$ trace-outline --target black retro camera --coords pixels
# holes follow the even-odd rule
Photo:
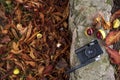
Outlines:
[[[99,55],[103,53],[103,52],[97,40],[93,40],[93,41],[87,44],[82,47],[77,49],[76,51],[75,49],[75,53],[76,53],[78,58],[81,63],[81,64],[74,67],[67,71],[66,73],[70,73],[76,70],[77,69],[82,67],[88,65],[88,64],[93,62],[99,60]]]
[[[78,57],[80,62],[82,63],[80,64],[83,64],[89,60],[96,57],[104,52],[102,50],[100,46],[101,45],[99,45],[97,40],[95,40],[87,44],[82,47],[77,49],[76,51],[75,49],[75,53],[76,53]]]

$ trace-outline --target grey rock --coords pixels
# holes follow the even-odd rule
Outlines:
[[[72,32],[73,32],[73,36],[71,48],[70,59],[71,65],[72,67],[80,64],[79,60],[78,60],[76,55],[74,51],[78,48],[89,42],[94,39],[97,39],[94,37],[87,37],[84,33],[85,28],[92,25],[89,25],[92,23],[92,19],[94,16],[95,15],[99,12],[103,13],[104,16],[105,14],[105,19],[108,20],[109,20],[111,10],[111,6],[112,5],[108,4],[108,0],[70,0],[70,11],[69,22],[69,26]],[[101,55],[101,59],[98,61],[92,63],[82,68],[81,68],[70,74],[70,80],[115,80],[114,75],[114,70],[112,66],[110,65],[107,53],[106,53],[101,41],[99,39],[99,42],[101,45],[104,51],[103,55]],[[110,0],[109,1],[110,3]]]

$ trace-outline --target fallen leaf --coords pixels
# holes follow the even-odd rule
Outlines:
[[[44,66],[39,66],[38,69],[38,73],[41,77],[45,68]]]
[[[12,48],[17,51],[19,50],[19,43],[17,42],[18,43],[14,42],[13,41]]]
[[[31,61],[25,61],[26,64],[31,66],[34,67],[35,67],[36,63],[35,65],[35,62]]]
[[[1,43],[7,43],[12,40],[10,38],[7,34],[7,36],[4,36],[1,41]]]
[[[26,78],[26,80],[36,80],[36,78],[32,77],[32,75],[30,73]]]
[[[31,35],[32,29],[33,27],[31,21],[28,26],[28,27],[25,40],[24,41],[25,43],[26,41]]]
[[[51,65],[47,65],[49,66],[46,66],[43,72],[44,74],[48,74],[53,70],[53,66]]]
[[[120,10],[116,11],[113,15],[112,13],[110,20],[112,22],[116,19],[120,17]]]
[[[24,53],[20,54],[22,59],[26,61],[32,61],[32,58],[28,55]]]
[[[24,35],[27,30],[27,27],[23,28],[22,25],[23,24],[17,24],[17,28],[22,36],[23,35]]]
[[[16,39],[19,39],[19,37],[16,30],[13,28],[11,28],[11,31],[13,35]]]
[[[29,54],[31,58],[35,59],[36,58],[34,54],[34,51],[32,47],[30,47],[30,54]]]
[[[68,66],[68,65],[64,58],[61,58],[58,62],[56,66],[56,68],[60,69],[61,68],[67,68]]]
[[[15,50],[11,49],[13,50],[9,51],[15,54],[19,54],[24,50]]]
[[[42,13],[40,13],[40,17],[42,22],[42,25],[44,25],[44,14]]]
[[[24,72],[26,69],[24,65],[23,67],[23,64],[18,61],[14,59],[16,65],[19,66]]]
[[[114,43],[118,42],[120,38],[120,31],[113,31],[109,32],[105,40],[106,46],[109,46],[113,44]]]
[[[106,49],[111,59],[112,63],[119,65],[120,63],[120,57],[119,52],[115,50],[108,47],[106,47]]]

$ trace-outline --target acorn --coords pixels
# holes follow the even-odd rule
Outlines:
[[[105,39],[106,35],[105,31],[101,29],[99,29],[96,34],[96,37],[99,39]]]
[[[94,28],[88,27],[87,27],[85,31],[85,33],[87,36],[91,36],[94,32]]]
[[[115,19],[113,22],[113,28],[118,28],[120,25],[120,20],[119,19]]]

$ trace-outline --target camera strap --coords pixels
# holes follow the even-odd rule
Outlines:
[[[96,62],[95,58],[88,60],[86,63],[78,65],[70,69],[65,73],[68,74],[75,71],[76,70],[89,64],[90,63],[94,62],[95,60]]]

